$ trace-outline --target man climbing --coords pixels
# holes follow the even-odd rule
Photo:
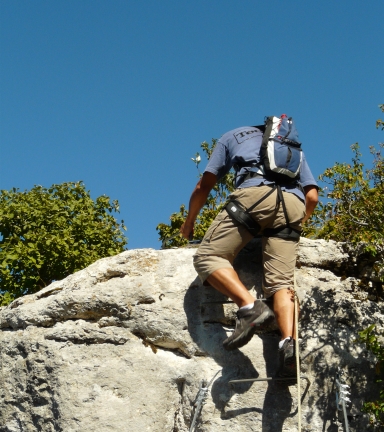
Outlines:
[[[265,126],[249,126],[235,129],[225,133],[217,143],[202,177],[192,193],[189,204],[189,213],[179,232],[186,238],[192,238],[195,220],[216,182],[234,167],[236,171],[235,183],[236,189],[231,195],[229,205],[220,212],[212,223],[194,257],[194,265],[204,285],[210,285],[235,302],[239,308],[234,332],[223,343],[225,349],[232,350],[243,346],[250,341],[256,331],[266,329],[275,318],[281,333],[281,340],[279,344],[279,365],[278,376],[292,376],[296,375],[294,328],[294,305],[293,296],[295,263],[301,226],[311,215],[318,201],[318,187],[302,151],[298,180],[294,182],[278,182],[271,180],[261,164],[260,151],[265,133]],[[249,213],[262,238],[263,260],[263,291],[266,299],[273,299],[273,310],[268,306],[267,302],[255,299],[240,280],[232,265],[237,254],[254,236],[247,227],[235,219],[235,211],[250,209]],[[283,123],[288,124],[284,114],[277,124],[277,131]]]

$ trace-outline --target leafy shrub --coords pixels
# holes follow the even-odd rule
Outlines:
[[[375,324],[371,324],[366,330],[359,332],[358,342],[364,343],[367,350],[375,356],[375,371],[377,378],[375,383],[381,384],[381,387],[378,401],[368,401],[364,403],[362,410],[370,415],[370,424],[379,430],[384,426],[384,390],[383,386],[384,370],[384,345],[379,340],[378,336],[374,333],[375,329]]]
[[[345,242],[355,245],[367,255],[373,264],[373,268],[379,280],[384,283],[384,264],[382,259],[384,250],[384,161],[382,151],[384,143],[379,143],[379,149],[371,146],[370,151],[373,156],[372,168],[365,168],[361,160],[360,146],[356,143],[351,146],[354,155],[351,163],[337,163],[331,168],[326,169],[320,178],[326,185],[321,192],[321,201],[311,218],[304,227],[304,235],[309,237],[329,239]],[[376,126],[384,131],[384,123],[378,119]],[[381,282],[377,291],[382,292]],[[384,105],[380,105],[381,110],[384,111]]]
[[[15,188],[9,191],[4,190],[0,191],[0,305],[8,304],[15,298],[25,294],[33,293],[48,285],[55,280],[59,280],[89,265],[100,258],[116,254],[124,250],[127,240],[122,232],[125,227],[122,220],[120,225],[110,213],[119,210],[118,201],[112,201],[105,195],[93,200],[82,182],[53,185],[48,189],[41,186],[35,186],[29,191],[22,192]]]
[[[319,178],[328,186],[322,190],[322,195],[327,192],[327,203],[322,202],[309,223],[306,232],[318,238],[331,239],[338,241],[347,241],[353,243],[366,242],[366,250],[374,254],[384,246],[384,202],[383,198],[384,188],[384,163],[381,149],[377,151],[374,147],[370,148],[373,158],[373,167],[369,169],[364,169],[358,144],[351,145],[354,156],[351,163],[337,163],[331,168],[327,169]],[[380,148],[384,147],[382,142]]]

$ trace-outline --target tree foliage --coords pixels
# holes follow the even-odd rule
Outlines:
[[[118,202],[104,195],[99,197],[94,201],[82,182],[53,185],[48,189],[37,185],[29,191],[22,192],[15,188],[9,191],[4,190],[0,191],[0,305],[7,304],[18,296],[35,292],[46,286],[55,280],[59,280],[89,265],[98,259],[116,254],[124,250],[127,241],[121,229],[125,229],[124,222],[118,223],[111,213],[120,211]]]
[[[356,143],[351,146],[353,153],[352,163],[337,163],[331,168],[326,169],[320,178],[326,186],[323,190],[323,197],[326,193],[326,202],[323,201],[315,212],[306,229],[306,234],[314,237],[354,243],[364,243],[366,251],[374,255],[378,252],[383,250],[384,244],[384,164],[382,151],[384,143],[379,143],[379,149],[371,146],[370,151],[373,156],[372,168],[365,168],[361,160],[360,146]],[[379,106],[384,110],[384,105]]]
[[[376,122],[376,128],[381,128],[381,130],[384,130],[384,121],[380,119],[379,118]],[[379,105],[379,107],[383,113],[384,111],[384,104],[380,104],[382,105]]]
[[[364,403],[362,411],[368,413],[370,416],[370,424],[379,430],[384,427],[384,389],[382,384],[384,377],[384,349],[383,340],[380,341],[378,337],[375,333],[375,324],[371,324],[366,330],[359,332],[359,337],[357,341],[365,344],[366,350],[373,354],[375,361],[375,366],[376,382],[382,385],[379,391],[379,398],[375,401],[367,401]]]
[[[373,167],[369,169],[364,169],[358,144],[351,145],[354,155],[351,163],[336,163],[332,168],[328,168],[319,178],[327,185],[324,191],[328,192],[326,197],[328,201],[320,206],[309,224],[316,237],[341,241],[349,241],[353,243],[366,242],[369,249],[373,252],[383,244],[384,224],[384,202],[383,198],[384,188],[384,167],[382,151],[383,144],[380,144],[380,150],[370,147],[373,158]],[[309,227],[307,232],[311,232]]]

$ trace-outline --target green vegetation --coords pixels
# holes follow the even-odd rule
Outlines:
[[[370,150],[373,156],[373,167],[369,169],[364,169],[358,144],[351,145],[354,156],[351,163],[336,163],[332,168],[328,168],[319,178],[328,186],[322,190],[327,193],[327,203],[323,202],[315,212],[305,230],[306,235],[318,238],[331,239],[338,241],[348,241],[352,243],[366,242],[366,250],[375,254],[383,247],[384,221],[384,202],[383,198],[384,188],[384,164],[382,151],[370,146]],[[379,147],[384,147],[382,142]]]
[[[123,223],[119,224],[110,213],[119,211],[118,201],[112,201],[106,196],[100,196],[94,202],[82,182],[53,185],[48,189],[37,185],[29,191],[21,192],[17,189],[0,191],[0,306],[5,305],[21,295],[33,293],[48,285],[55,280],[59,280],[89,265],[98,259],[119,253],[124,250],[127,240],[122,232],[125,227]]]
[[[381,128],[381,130],[384,130],[384,121],[380,119],[379,118],[376,122],[376,127],[377,129]],[[379,105],[379,107],[383,113],[384,111],[384,104],[380,104],[382,105]]]
[[[375,328],[375,324],[372,324],[366,329],[360,332],[358,341],[365,344],[367,351],[371,352],[375,357],[376,361],[375,366],[375,372],[377,377],[376,382],[383,383],[384,373],[384,346],[382,341],[380,342],[378,338],[374,333]],[[369,401],[364,403],[362,411],[368,413],[370,416],[370,424],[379,430],[384,426],[384,389],[382,384],[381,387],[378,401]]]

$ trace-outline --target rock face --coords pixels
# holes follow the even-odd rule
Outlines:
[[[222,347],[222,342],[233,328],[235,306],[212,288],[202,286],[192,265],[193,249],[176,249],[159,251],[145,249],[127,251],[114,257],[103,259],[65,279],[54,283],[36,294],[22,297],[0,311],[0,363],[0,432],[146,431],[157,432],[189,431],[194,418],[193,406],[203,379],[205,385],[217,374],[209,388],[207,399],[194,423],[196,431],[258,431],[269,432],[298,430],[297,386],[273,382],[260,382],[229,385],[229,380],[273,376],[277,367],[277,349],[279,338],[276,332],[254,337],[249,344],[239,350],[227,353]],[[347,411],[350,431],[367,430],[367,417],[360,412],[363,400],[378,396],[373,384],[374,368],[361,345],[354,343],[358,331],[375,322],[382,330],[384,326],[383,304],[359,287],[359,280],[350,273],[352,258],[339,243],[302,239],[296,275],[297,289],[301,300],[302,316],[300,327],[302,372],[310,381],[301,380],[302,408],[302,431],[343,431],[344,421],[335,403],[335,375],[339,366],[344,373],[344,382],[351,386],[351,403]],[[261,297],[261,245],[255,240],[241,252],[235,264],[242,280],[255,295]]]

